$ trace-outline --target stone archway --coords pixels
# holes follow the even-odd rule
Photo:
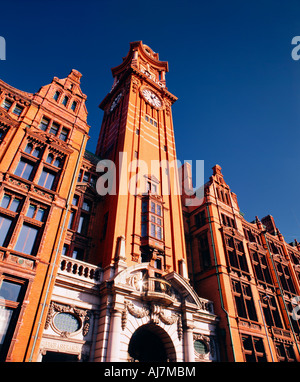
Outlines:
[[[172,341],[170,337],[165,330],[157,325],[150,323],[151,324],[146,324],[138,328],[133,334],[130,340],[128,348],[128,353],[130,358],[135,361],[148,362],[168,362],[166,361],[175,362],[176,360],[176,352]]]

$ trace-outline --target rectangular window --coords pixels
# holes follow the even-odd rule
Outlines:
[[[23,158],[21,158],[16,169],[14,174],[27,180],[32,180],[33,176],[33,171],[34,167],[33,163]]]
[[[33,255],[34,253],[34,247],[35,243],[38,233],[38,229],[32,226],[25,223],[24,223],[22,227],[16,244],[14,249],[19,252],[21,252],[29,255]]]
[[[7,217],[1,216],[0,217],[0,233],[1,231],[0,238],[0,246],[5,246],[7,237],[8,237],[8,233],[10,229],[12,221],[12,219]]]
[[[78,204],[79,199],[79,195],[75,195],[73,196],[72,205],[77,206]]]
[[[66,141],[68,137],[69,131],[68,129],[64,128],[63,127],[60,133],[59,139],[63,140],[61,141]]]
[[[152,237],[156,237],[156,231],[155,226],[156,228],[155,224],[151,224],[151,235]]]
[[[62,255],[65,256],[67,255],[69,246],[66,244],[64,244],[62,251]]]
[[[74,248],[73,252],[72,253],[72,257],[73,259],[82,260],[84,259],[84,250],[80,248]]]
[[[56,175],[56,174],[47,169],[44,168],[39,179],[38,184],[39,185],[50,190],[52,190],[54,187],[54,183]]]
[[[86,235],[88,231],[89,217],[89,216],[85,214],[81,214],[80,219],[79,217],[79,222],[77,232],[83,234],[81,235]]]
[[[256,313],[252,294],[250,285],[245,283],[242,283],[236,280],[232,280],[233,292],[238,316],[243,318],[248,319],[255,321],[257,321],[257,317]]]
[[[4,276],[2,275],[0,279],[0,297],[1,295],[0,304],[0,362],[4,362],[9,348],[14,331],[20,309],[26,290],[26,284],[25,280],[23,280],[9,276]]]
[[[42,131],[46,131],[49,125],[50,121],[48,118],[43,117],[40,123],[39,127]]]
[[[243,347],[243,351],[245,358],[246,362],[265,362],[266,360],[266,356],[264,347],[263,343],[263,339],[259,337],[255,337],[244,335],[242,338]]]
[[[20,116],[22,112],[24,109],[23,107],[17,104],[14,109],[13,112],[15,115]]]
[[[89,173],[88,172],[84,172],[82,181],[86,183],[90,182],[89,181]]]
[[[146,223],[142,223],[141,228],[141,236],[143,237],[147,236],[147,225]]]
[[[157,214],[158,216],[162,216],[161,206],[159,205],[157,205]]]
[[[162,230],[160,226],[158,226],[156,227],[157,231],[157,238],[160,240],[162,240]]]
[[[57,135],[57,133],[59,129],[60,125],[58,124],[59,123],[53,122],[51,127],[50,129],[50,133],[54,135]]]
[[[155,214],[155,203],[153,202],[151,202],[151,212]]]
[[[68,226],[68,229],[72,229],[73,227],[74,219],[75,215],[75,211],[73,209],[70,214]]]
[[[44,217],[45,211],[46,210],[35,205],[30,204],[27,211],[26,217],[32,218],[38,221],[42,222]]]
[[[249,272],[245,253],[244,249],[243,242],[228,236],[225,236],[226,247],[228,255],[229,262],[231,267],[247,272]]]
[[[88,212],[91,210],[91,202],[85,199],[82,205],[82,209]]]
[[[13,103],[13,102],[7,99],[5,99],[2,105],[3,108],[7,111],[9,110]]]

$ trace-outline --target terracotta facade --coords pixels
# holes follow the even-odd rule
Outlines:
[[[90,127],[87,123],[86,97],[80,89],[81,74],[74,69],[65,79],[55,78],[35,94],[23,92],[0,81],[0,305],[4,313],[0,316],[0,356],[1,361],[145,361],[277,361],[298,359],[298,322],[291,318],[292,298],[299,295],[298,262],[300,246],[286,244],[271,216],[248,224],[241,216],[236,197],[224,180],[220,166],[215,166],[213,175],[205,187],[205,200],[197,207],[186,207],[185,196],[178,193],[180,174],[175,166],[176,152],[171,107],[177,99],[166,87],[167,62],[159,60],[159,55],[140,41],[130,44],[129,52],[120,65],[112,69],[113,86],[100,104],[104,114],[95,155],[85,149]],[[113,171],[113,177],[103,181],[109,170]]]

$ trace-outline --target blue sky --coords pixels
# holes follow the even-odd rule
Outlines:
[[[241,210],[248,221],[271,214],[288,243],[296,237],[300,242],[300,155],[299,151],[300,129],[300,61],[294,61],[291,56],[293,37],[300,35],[300,1],[264,0],[242,0],[154,1],[64,0],[60,1],[16,0],[12,2],[2,2],[0,10],[1,14],[0,35],[6,39],[7,61],[0,61],[0,78],[23,91],[36,92],[42,85],[50,83],[53,77],[65,78],[73,67],[82,73],[82,89],[87,96],[88,122],[91,126],[88,149],[94,151],[102,120],[102,111],[97,107],[112,86],[111,68],[119,64],[128,51],[130,41],[141,40],[159,54],[161,60],[169,61],[170,72],[166,76],[168,89],[179,98],[173,107],[173,115],[178,159],[195,161],[202,158],[205,162],[205,180],[209,178],[216,163],[221,165],[225,179],[237,196]]]

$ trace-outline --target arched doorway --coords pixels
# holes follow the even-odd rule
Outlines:
[[[130,341],[128,348],[128,352],[131,359],[135,361],[146,362],[159,362],[176,361],[176,355],[174,346],[171,339],[167,333],[163,329],[158,326],[154,324],[146,324],[137,329],[133,334]]]

